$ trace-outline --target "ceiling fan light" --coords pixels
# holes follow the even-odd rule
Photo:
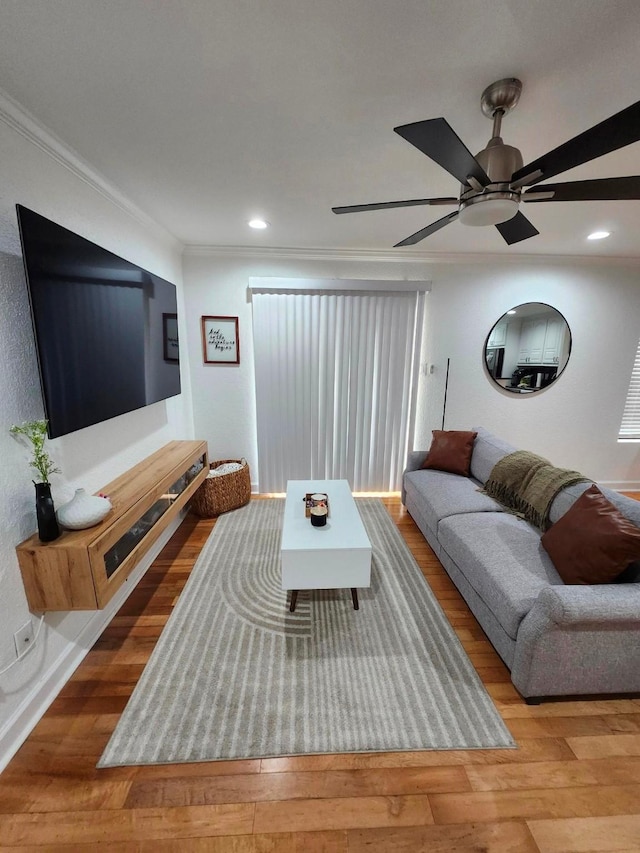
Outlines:
[[[463,224],[473,226],[495,225],[509,220],[517,214],[519,205],[517,200],[510,198],[502,198],[480,197],[473,200],[473,202],[461,207],[459,218]]]

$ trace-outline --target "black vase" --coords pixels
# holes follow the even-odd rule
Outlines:
[[[49,542],[54,540],[60,536],[60,530],[57,521],[49,483],[35,483],[36,495],[36,510],[39,540],[43,542]]]

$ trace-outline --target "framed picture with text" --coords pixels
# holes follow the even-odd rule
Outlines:
[[[204,364],[240,364],[239,338],[239,328],[238,317],[220,316],[201,316]]]

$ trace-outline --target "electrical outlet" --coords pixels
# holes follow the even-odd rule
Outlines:
[[[28,620],[14,635],[14,639],[17,655],[19,657],[26,653],[27,650],[33,642],[33,628],[31,620]]]

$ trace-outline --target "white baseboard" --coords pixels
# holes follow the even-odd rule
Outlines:
[[[169,539],[177,529],[184,518],[184,513],[178,515],[170,524],[103,610],[97,611],[94,616],[85,626],[74,640],[70,641],[49,669],[28,694],[0,731],[0,773],[3,771],[83,659],[153,562]]]
[[[606,487],[615,491],[624,492],[640,492],[640,481],[598,481],[598,484]]]

